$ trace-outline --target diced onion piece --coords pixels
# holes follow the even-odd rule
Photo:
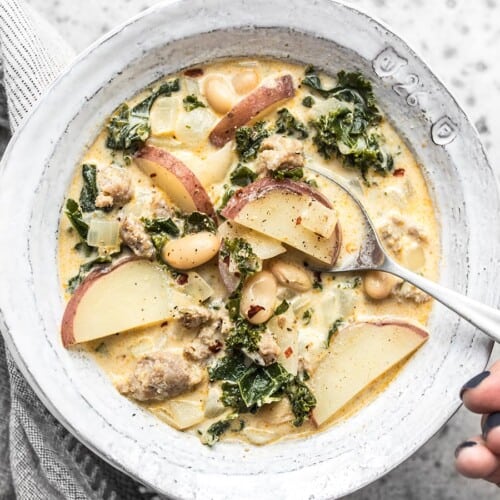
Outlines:
[[[227,409],[220,400],[222,393],[222,391],[220,387],[216,385],[209,387],[208,394],[205,406],[205,418],[213,418],[217,417],[223,413]]]
[[[187,273],[188,277],[186,284],[182,286],[182,292],[188,295],[198,302],[203,302],[213,295],[214,291],[212,287],[196,272],[192,271]]]
[[[179,102],[177,98],[173,97],[160,97],[154,101],[150,114],[151,135],[156,136],[170,136],[174,134],[175,130],[175,126],[179,110]]]
[[[242,238],[250,244],[254,253],[261,259],[269,259],[286,252],[286,248],[277,240],[273,238],[258,232],[232,221],[226,221],[218,227],[218,233],[221,238],[233,239],[236,238]],[[237,269],[231,270],[230,268],[231,273],[237,271]]]
[[[116,221],[109,221],[109,220],[93,218],[90,222],[87,238],[87,244],[93,247],[114,248],[119,246],[119,223]]]
[[[184,78],[185,83],[186,93],[189,95],[193,95],[193,94],[198,97],[200,92],[200,89],[199,84],[197,79],[193,78],[186,78],[188,77]]]
[[[228,142],[224,147],[209,155],[207,157],[205,161],[205,165],[202,182],[209,185],[221,182],[226,176],[233,162],[236,158],[232,142]]]
[[[151,411],[159,418],[178,430],[184,430],[203,421],[205,417],[203,403],[200,401],[185,399],[181,397],[181,398],[172,399],[159,406],[151,408]]]
[[[197,108],[193,110],[182,114],[177,121],[175,129],[175,136],[188,147],[194,147],[199,146],[207,140],[210,132],[214,126],[217,120],[216,115],[206,108]]]
[[[326,207],[321,203],[315,200],[311,200],[305,208],[301,212],[301,222],[302,226],[309,230],[326,238],[328,238],[332,235],[337,223],[337,216],[335,210]]]
[[[312,119],[316,119],[323,115],[328,115],[329,112],[335,111],[340,108],[348,108],[353,109],[353,104],[344,101],[340,101],[332,97],[328,99],[316,99],[316,102],[312,108],[310,114]]]

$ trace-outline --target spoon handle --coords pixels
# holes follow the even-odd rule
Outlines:
[[[388,272],[401,278],[420,289],[456,313],[470,323],[485,333],[496,342],[500,342],[500,311],[496,309],[476,301],[429,280],[401,266],[390,259],[386,259],[380,270]]]

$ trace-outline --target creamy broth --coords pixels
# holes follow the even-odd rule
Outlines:
[[[272,85],[277,76],[292,75],[294,95],[267,109],[257,117],[269,127],[276,123],[281,109],[287,108],[296,119],[308,127],[308,138],[293,140],[301,142],[304,179],[331,202],[342,228],[341,259],[354,253],[359,246],[360,228],[358,216],[327,181],[307,170],[308,165],[320,165],[329,169],[358,195],[374,222],[384,244],[396,260],[431,279],[437,279],[440,253],[438,221],[421,168],[408,148],[385,118],[374,129],[384,151],[393,157],[393,167],[385,176],[369,170],[365,180],[357,168],[347,167],[341,154],[328,159],[321,155],[312,139],[316,132],[308,124],[331,109],[317,92],[302,83],[305,67],[281,61],[259,60],[222,61],[200,66],[200,70],[167,77],[152,87],[179,77],[180,89],[169,96],[161,96],[153,103],[149,120],[151,132],[143,144],[167,151],[186,166],[198,178],[216,210],[230,186],[236,191],[242,187],[231,183],[231,176],[240,161],[255,173],[259,168],[259,158],[241,161],[233,139],[221,148],[212,144],[208,134],[225,114],[222,104],[207,93],[209,78],[222,80],[230,95],[228,106],[234,106],[261,86]],[[278,282],[275,307],[286,301],[288,310],[271,318],[265,325],[280,348],[277,360],[285,367],[307,372],[304,383],[312,388],[316,371],[326,357],[335,355],[335,342],[343,337],[334,330],[327,349],[329,333],[336,320],[338,333],[363,321],[380,322],[393,317],[425,328],[433,304],[427,297],[407,284],[395,281],[388,297],[376,300],[367,295],[366,274],[308,275],[315,286],[300,292]],[[151,325],[81,343],[118,388],[128,383],[140,359],[162,352],[181,353],[196,340],[202,327],[188,328],[176,316]],[[355,395],[319,425],[307,417],[301,426],[293,425],[294,416],[287,397],[262,406],[256,413],[239,412],[221,438],[264,444],[284,438],[307,435],[350,416],[374,399],[396,376],[410,356],[410,352]],[[104,169],[113,163],[125,172],[133,192],[128,201],[114,203],[109,209],[83,213],[88,224],[93,217],[122,224],[128,218],[155,218],[154,204],[178,209],[166,193],[159,187],[154,175],[148,175],[133,156],[106,146],[108,131],[105,126],[82,158],[67,194],[68,198],[79,200],[83,184],[81,164],[91,164]],[[188,361],[200,368],[200,380],[181,393],[161,400],[139,400],[124,390],[138,404],[173,427],[204,437],[211,425],[236,414],[234,408],[220,404],[220,382],[209,382],[207,367],[213,366],[226,354],[215,350],[205,359]],[[59,264],[61,285],[68,301],[73,295],[67,284],[79,271],[81,265],[98,255],[86,256],[80,245],[80,238],[67,217],[63,216],[60,223],[59,240]],[[224,313],[229,294],[220,276],[217,257],[193,269],[212,290],[201,306]],[[269,270],[277,259],[303,266],[304,254],[285,245],[286,252],[263,262],[263,270]],[[187,111],[182,102],[187,95],[194,95],[204,106]],[[133,97],[127,104],[132,107],[150,96],[150,88]],[[323,88],[334,87],[336,79],[320,73]],[[193,134],[191,119],[197,128],[205,119],[205,132]],[[179,284],[179,275],[175,273],[169,278],[172,286],[184,290]],[[311,107],[304,106],[303,99],[311,95],[314,101]],[[289,347],[287,342],[295,347],[291,357],[283,354]],[[105,257],[114,250],[99,248],[100,255]],[[271,133],[270,139],[280,136],[292,141],[287,135]],[[122,240],[122,252],[131,253]],[[353,371],[365,369],[354,362]],[[169,121],[165,117],[168,113],[175,116]]]

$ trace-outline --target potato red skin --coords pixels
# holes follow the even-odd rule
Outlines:
[[[251,202],[263,197],[268,193],[277,189],[300,195],[305,195],[311,197],[328,208],[332,208],[332,204],[329,201],[322,193],[303,182],[288,180],[290,179],[278,180],[266,177],[256,181],[237,191],[229,200],[226,206],[221,212],[221,215],[227,219],[234,220],[242,209],[247,203]],[[332,241],[335,246],[332,256],[331,266],[335,263],[339,255],[342,241],[342,233],[340,223],[337,223]]]
[[[276,79],[274,87],[261,86],[240,101],[219,121],[210,134],[209,139],[212,144],[217,147],[221,147],[234,138],[236,129],[246,124],[266,109],[283,100],[293,97],[295,93],[292,76],[288,74]]]
[[[126,257],[115,262],[113,265],[104,265],[95,269],[89,273],[82,283],[78,287],[67,304],[64,313],[61,326],[61,337],[63,345],[66,349],[77,342],[74,335],[74,327],[73,322],[78,309],[78,305],[88,289],[101,277],[115,270],[119,267],[127,263],[137,259],[137,257]]]
[[[136,153],[135,158],[139,160],[139,167],[141,159],[156,163],[170,171],[184,186],[191,196],[197,211],[205,213],[213,218],[215,215],[215,211],[211,201],[206,191],[200,181],[190,169],[180,160],[166,150],[153,146],[145,146]]]

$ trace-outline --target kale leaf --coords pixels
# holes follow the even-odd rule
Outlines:
[[[172,93],[180,90],[179,80],[175,79],[162,84],[145,99],[130,109],[128,105],[124,103],[118,108],[108,125],[108,134],[106,142],[107,147],[114,150],[120,150],[130,153],[135,152],[149,137],[150,131],[149,114],[154,101],[160,96],[170,96]]]
[[[209,368],[210,381],[222,381],[222,395],[221,400],[225,406],[234,408],[238,413],[254,412],[263,405],[277,401],[285,397],[289,399],[295,419],[292,423],[296,426],[301,426],[316,404],[316,399],[308,387],[299,376],[292,376],[281,364],[276,363],[266,366],[260,366],[247,360],[242,353],[232,352],[216,363],[215,367]]]
[[[82,169],[83,185],[80,194],[79,200],[80,206],[83,212],[91,212],[96,210],[95,202],[98,195],[97,180],[97,173],[96,166],[92,164],[83,164]]]
[[[237,268],[242,279],[262,269],[262,260],[254,253],[250,244],[244,238],[237,238],[231,239],[225,238],[220,250],[222,259],[229,259]]]
[[[206,231],[216,233],[217,229],[216,225],[213,219],[209,216],[207,214],[195,211],[191,213],[184,217],[184,229],[183,233],[184,235],[193,233],[197,233],[202,231]]]
[[[234,322],[230,333],[225,342],[226,346],[231,349],[244,349],[248,352],[256,352],[258,349],[258,344],[261,338],[262,334],[265,330],[265,326],[263,324],[253,325],[244,318],[240,316]]]
[[[325,99],[333,97],[340,101],[352,103],[361,111],[368,123],[373,125],[381,121],[381,114],[376,102],[371,82],[358,72],[350,72],[340,71],[337,75],[337,85],[329,89],[324,89],[322,85],[321,80],[314,67],[310,66],[306,69],[302,84],[308,86],[314,90]]]
[[[311,109],[315,102],[314,98],[311,96],[307,96],[303,98],[302,103],[303,106]]]
[[[309,134],[306,125],[298,120],[287,108],[283,108],[277,111],[278,116],[275,127],[276,132],[281,134],[285,134],[289,136],[295,136],[299,139],[303,139],[307,138]]]
[[[200,107],[207,107],[204,103],[199,100],[195,94],[191,94],[183,98],[183,105],[184,109],[188,112]]]
[[[247,161],[255,159],[258,153],[262,141],[270,135],[270,131],[265,128],[265,122],[258,122],[251,126],[244,126],[237,129],[235,134],[236,144],[236,149],[240,159],[244,161]]]
[[[279,168],[275,170],[270,170],[270,176],[277,180],[281,180],[288,179],[296,181],[302,180],[304,176],[304,171],[302,167],[282,167],[284,168]]]
[[[313,139],[319,153],[328,160],[335,156],[341,158],[345,166],[359,169],[364,179],[371,168],[377,173],[385,174],[393,170],[393,158],[380,145],[380,138],[370,129],[379,123],[382,117],[376,102],[371,83],[358,72],[348,72],[342,71],[337,74],[337,85],[329,89],[324,89],[319,76],[314,68],[308,67],[302,83],[313,89],[324,98],[335,98],[340,103],[337,108],[311,122],[316,133]]]
[[[301,426],[317,404],[317,400],[312,392],[299,376],[295,376],[292,380],[289,381],[285,388],[285,392],[290,402],[293,413],[295,417],[293,425],[297,427]]]
[[[215,422],[207,429],[205,439],[204,437],[203,443],[209,446],[213,446],[217,442],[219,441],[221,436],[231,427],[231,420],[226,419]]]
[[[82,241],[86,241],[88,233],[89,227],[87,223],[83,221],[83,215],[81,210],[77,202],[73,199],[69,198],[66,203],[66,208],[65,213],[73,227],[76,230]]]
[[[180,232],[179,228],[171,218],[151,218],[153,219],[145,218],[141,218],[142,221],[147,232],[150,233],[165,233],[172,236],[179,236]]]
[[[242,187],[246,186],[254,181],[257,177],[257,173],[248,167],[239,163],[231,173],[230,178],[231,182],[236,185]]]
[[[365,125],[361,125],[361,121],[356,121],[355,113],[351,109],[341,107],[322,116],[310,123],[316,132],[313,141],[318,151],[324,158],[329,159],[336,156],[341,158],[345,166],[359,169],[364,179],[370,168],[381,175],[392,171],[394,165],[392,156],[381,148],[376,134],[367,132]]]

